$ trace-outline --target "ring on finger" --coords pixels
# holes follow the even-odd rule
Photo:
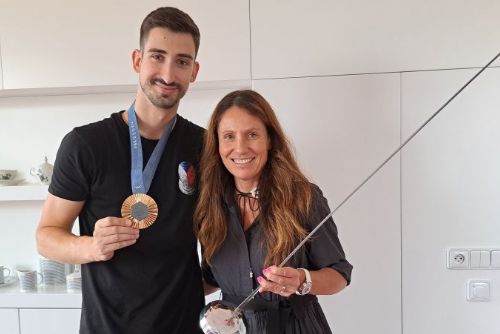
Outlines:
[[[285,292],[286,290],[286,286],[282,286],[281,289],[281,293]]]

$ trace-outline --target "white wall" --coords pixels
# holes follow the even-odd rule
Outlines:
[[[500,116],[500,97],[498,93],[500,78],[500,69],[490,69],[430,124],[404,151],[402,158],[403,301],[405,334],[430,333],[467,333],[496,334],[500,329],[500,270],[450,270],[446,268],[446,248],[500,248],[499,202],[500,166]],[[402,117],[403,137],[407,137],[431,112],[444,102],[442,98],[450,95],[450,88],[461,84],[476,72],[472,70],[459,70],[403,74]],[[473,279],[489,280],[491,284],[492,300],[488,302],[467,302],[466,297],[467,282]]]
[[[447,69],[484,66],[499,50],[500,22],[497,18],[500,8],[497,1],[370,1],[275,1],[251,0],[252,72],[255,87],[270,97],[298,148],[298,154],[307,171],[326,189],[332,207],[360,182],[468,79],[477,71],[443,71]],[[497,184],[499,123],[497,94],[498,76],[474,83],[455,103],[464,115],[456,115],[457,107],[446,110],[447,122],[436,120],[430,124],[435,131],[426,130],[407,148],[401,161],[398,155],[340,211],[336,218],[344,244],[354,265],[353,285],[337,296],[322,298],[329,320],[337,333],[496,333],[500,330],[498,288],[500,283],[498,270],[453,271],[446,268],[446,248],[500,248],[499,228],[493,217],[497,217],[499,193]],[[466,285],[469,279],[490,279],[493,300],[483,303],[466,301]],[[392,86],[386,84],[386,71],[401,79]],[[374,73],[374,84],[367,86],[366,76],[362,73]],[[388,117],[389,121],[373,122],[374,114],[377,119]],[[395,103],[395,113],[389,112]]]
[[[498,50],[500,37],[500,2],[494,0],[464,1],[322,1],[237,1],[235,16],[223,15],[213,1],[198,8],[196,1],[188,1],[185,9],[202,23],[202,52],[207,52],[208,78],[216,78],[219,66],[230,80],[251,77],[253,87],[270,100],[296,148],[300,163],[308,175],[323,189],[332,209],[478,69],[450,70],[455,68],[483,66]],[[500,123],[498,90],[500,79],[499,68],[488,71],[473,84],[350,200],[334,217],[349,259],[354,265],[352,286],[339,294],[320,298],[335,334],[416,334],[471,333],[492,334],[500,331],[500,270],[450,270],[446,268],[446,250],[451,247],[500,248],[500,225],[495,221],[498,216],[500,153],[498,148]],[[51,96],[27,98],[0,98],[0,111],[3,121],[0,143],[11,143],[0,151],[0,168],[17,168],[24,173],[47,154],[52,162],[61,136],[74,126],[104,117],[116,110],[127,108],[131,94],[93,94],[74,96]],[[0,264],[35,261],[33,238],[40,203],[15,204],[3,201],[0,205],[0,220],[7,226],[0,235]],[[215,104],[228,89],[190,91],[183,102],[180,113],[204,126]],[[469,279],[489,279],[492,287],[492,301],[483,303],[466,301],[465,288]],[[220,50],[225,43],[217,29],[223,29],[239,52]],[[232,66],[249,63],[232,78]],[[152,9],[159,3],[151,0]],[[130,71],[126,64],[122,73]]]

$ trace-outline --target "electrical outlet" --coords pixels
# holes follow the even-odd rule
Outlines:
[[[453,269],[468,269],[469,267],[469,251],[465,249],[450,249],[448,252],[448,268]]]

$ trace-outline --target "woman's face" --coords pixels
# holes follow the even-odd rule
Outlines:
[[[233,175],[237,189],[244,192],[248,192],[257,186],[260,176],[268,158],[268,152],[270,148],[270,140],[264,123],[258,118],[250,114],[247,110],[236,106],[232,106],[224,112],[218,126],[219,154],[227,170]]]

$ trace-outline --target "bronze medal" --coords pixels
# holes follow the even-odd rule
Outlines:
[[[142,193],[133,194],[126,198],[122,205],[121,210],[121,214],[123,218],[130,219],[133,223],[133,227],[137,228],[142,229],[146,228],[150,226],[156,221],[158,214],[158,208],[157,204],[154,199],[146,194]]]

